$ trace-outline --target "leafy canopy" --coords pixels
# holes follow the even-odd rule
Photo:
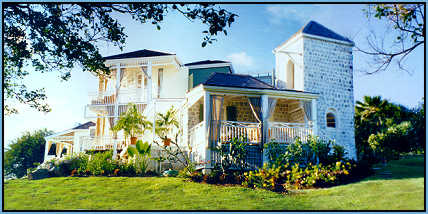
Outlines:
[[[141,24],[150,23],[160,29],[165,16],[174,11],[186,17],[192,22],[196,20],[201,21],[207,28],[203,33],[203,39],[202,46],[204,47],[216,40],[216,36],[220,33],[227,35],[226,29],[234,22],[237,15],[212,4],[165,4],[145,3],[123,4],[99,3],[81,3],[61,4],[55,3],[29,4],[8,2],[3,5],[4,19],[3,23],[4,53],[4,89],[6,101],[4,108],[6,114],[17,113],[14,102],[22,103],[43,112],[50,112],[50,107],[46,102],[47,97],[43,88],[37,89],[30,89],[23,82],[26,76],[34,72],[58,72],[61,80],[68,80],[71,76],[71,69],[79,65],[84,71],[89,71],[99,74],[108,74],[109,70],[104,64],[103,58],[99,52],[99,45],[107,43],[123,49],[127,36],[123,27],[116,17],[120,14],[128,15]]]
[[[28,168],[34,167],[34,163],[39,163],[43,162],[45,149],[45,139],[43,138],[50,135],[54,133],[45,129],[41,129],[32,133],[28,132],[25,133],[10,144],[8,149],[6,148],[4,160],[4,166],[5,174],[11,174],[16,176],[21,177],[25,175]]]

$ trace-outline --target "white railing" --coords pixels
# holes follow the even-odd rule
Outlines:
[[[136,103],[141,103],[146,101],[146,94],[143,88],[121,88],[119,91],[119,95],[120,96],[116,97],[116,91],[91,92],[87,95],[89,95],[90,104],[93,105],[102,105],[115,104],[117,98],[120,104],[121,103],[127,103],[131,102]]]
[[[268,141],[274,141],[280,143],[292,143],[298,137],[303,140],[306,140],[309,135],[312,135],[313,132],[312,127],[312,123],[289,123],[275,122],[271,122],[270,124],[269,122],[268,135]]]
[[[222,142],[226,142],[231,140],[234,138],[246,137],[248,143],[256,143],[256,144],[261,142],[261,123],[248,122],[228,121],[221,121],[220,132],[220,139]]]
[[[200,162],[202,159],[201,155],[203,152],[206,145],[205,140],[205,139],[204,121],[203,121],[193,127],[189,130],[189,137],[190,145],[192,150],[191,155],[191,160],[195,162]]]
[[[115,139],[111,136],[102,136],[94,137],[84,136],[80,138],[80,148],[78,148],[79,152],[82,152],[90,150],[111,150],[114,148],[114,144],[117,143],[117,149],[120,150],[126,147],[125,139],[123,138],[118,137],[120,138]]]

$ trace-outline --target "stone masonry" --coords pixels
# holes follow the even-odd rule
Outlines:
[[[319,97],[317,100],[317,114],[318,136],[333,139],[339,144],[345,147],[349,157],[356,159],[356,153],[354,131],[354,107],[353,84],[353,63],[352,46],[340,43],[305,37],[303,39],[304,79],[304,91],[318,93]],[[326,116],[329,111],[336,116],[336,128],[331,128],[326,126]]]

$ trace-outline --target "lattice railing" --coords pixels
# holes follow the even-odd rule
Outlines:
[[[275,122],[271,122],[270,124],[269,122],[268,135],[268,141],[274,141],[280,143],[292,143],[298,137],[303,140],[306,140],[308,136],[313,134],[312,123],[287,123]]]
[[[246,138],[248,143],[254,143],[256,144],[261,142],[261,123],[248,122],[228,121],[221,121],[220,132],[220,138],[222,142],[226,142],[229,141],[234,138],[238,138],[242,137]]]

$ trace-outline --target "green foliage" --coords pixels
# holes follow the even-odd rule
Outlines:
[[[326,187],[340,184],[351,181],[354,175],[351,175],[352,169],[357,167],[356,163],[349,162],[343,162],[339,161],[328,165],[319,164],[315,165],[311,163],[303,167],[297,163],[293,165],[287,164],[277,166],[275,165],[271,166],[271,167],[266,164],[261,169],[244,173],[245,178],[241,185],[252,188],[261,188],[277,192],[285,192],[291,189],[300,189],[316,187]]]
[[[16,113],[17,109],[12,105],[13,101],[17,101],[43,112],[49,112],[50,108],[45,102],[47,98],[44,89],[30,90],[22,81],[32,72],[59,72],[62,80],[68,80],[71,76],[71,71],[76,65],[80,65],[84,71],[91,71],[101,75],[109,75],[109,70],[106,66],[97,46],[98,42],[106,42],[122,49],[126,38],[125,30],[117,18],[119,14],[128,15],[134,20],[142,24],[150,23],[160,29],[160,23],[164,22],[164,17],[171,12],[175,11],[192,21],[199,20],[208,28],[203,33],[202,47],[216,40],[215,37],[220,33],[227,35],[226,29],[234,22],[237,15],[212,4],[158,4],[152,3],[114,4],[108,3],[104,4],[84,3],[60,4],[30,4],[9,2],[3,5],[4,14],[4,70],[5,110],[5,114]]]
[[[358,159],[367,161],[370,163],[375,163],[386,157],[385,155],[387,155],[391,158],[398,155],[393,153],[396,153],[409,151],[415,151],[419,149],[423,149],[423,143],[420,143],[425,131],[422,131],[425,126],[423,113],[421,116],[417,116],[419,111],[423,111],[422,106],[420,110],[412,111],[403,106],[388,102],[380,97],[373,97],[365,96],[363,102],[357,100],[357,104],[355,108],[355,136]],[[402,143],[397,142],[392,144],[393,139],[391,139],[392,135],[401,138]],[[407,136],[398,136],[399,132]],[[410,124],[402,123],[410,120]],[[386,140],[392,143],[382,143]],[[404,132],[403,127],[407,130]],[[422,142],[426,142],[424,138]],[[388,145],[388,148],[383,147]],[[400,126],[396,125],[404,124]]]
[[[106,152],[100,152],[95,154],[90,157],[87,167],[87,169],[91,175],[96,175],[94,176],[101,175],[109,175],[113,174],[114,170],[116,167],[116,163],[114,163],[111,159],[113,153],[112,151],[108,151]]]
[[[344,160],[345,152],[344,148],[340,145],[336,144],[330,140],[324,140],[314,136],[308,136],[308,140],[304,141],[298,138],[295,142],[287,146],[285,153],[281,154],[276,161],[277,165],[286,163],[293,164],[298,164],[303,167],[307,166],[310,164],[314,165],[320,163],[325,164],[329,164],[335,162]]]
[[[403,122],[399,124],[389,127],[386,131],[375,134],[370,135],[368,142],[372,149],[382,155],[384,159],[389,160],[394,158],[398,158],[399,153],[409,152],[411,148],[412,139],[408,139],[411,128],[411,122]]]
[[[366,38],[369,46],[369,50],[360,50],[360,51],[369,55],[373,56],[373,61],[375,65],[375,71],[370,73],[387,70],[389,66],[392,62],[396,62],[399,69],[409,71],[405,69],[404,63],[409,55],[418,47],[423,45],[425,41],[425,11],[424,4],[377,4],[369,5],[367,10],[365,10],[368,17],[374,17],[386,21],[386,26],[388,34],[380,35],[373,34],[372,36]],[[394,38],[389,45],[385,45],[384,40],[388,41],[390,38]]]
[[[268,162],[269,166],[272,166],[273,164],[280,165],[279,161],[280,162],[281,161],[280,156],[285,153],[286,149],[286,146],[283,144],[275,142],[270,142],[263,145],[266,152],[268,158]]]
[[[170,141],[170,145],[166,146],[161,142],[153,141],[161,150],[161,157],[156,157],[160,160],[169,160],[170,162],[179,163],[186,169],[191,169],[190,165],[192,164],[187,152],[183,147],[185,145],[179,145],[178,139],[182,131],[179,125],[180,124],[177,118],[177,110],[172,107],[165,113],[157,113],[156,126],[155,131],[158,137],[164,141]],[[191,149],[190,145],[187,145],[189,149]],[[192,173],[189,170],[188,173]]]
[[[149,121],[147,121],[145,116],[143,116],[140,112],[139,113],[135,104],[130,103],[129,105],[128,103],[128,110],[119,117],[119,119],[116,124],[112,129],[113,131],[117,132],[121,130],[123,130],[126,137],[128,136],[132,137],[136,137],[139,134],[144,134],[145,131],[150,129],[152,125]]]
[[[248,144],[244,142],[246,142],[245,138],[238,138],[234,137],[230,142],[224,143],[221,144],[214,149],[220,156],[220,161],[219,166],[223,172],[224,173],[231,170],[235,170],[242,171],[246,169],[247,167],[246,159],[247,155],[247,148]]]
[[[45,129],[41,129],[31,133],[29,132],[24,133],[23,135],[15,140],[5,149],[4,158],[4,169],[6,175],[10,174],[19,177],[26,175],[27,169],[34,167],[34,163],[39,163],[43,162],[45,149],[45,137],[54,133]]]
[[[135,147],[129,146],[127,151],[131,158],[130,160],[134,163],[136,169],[136,173],[139,175],[144,175],[147,171],[149,158],[151,157],[151,145],[147,142],[144,143],[140,140],[138,140]]]

